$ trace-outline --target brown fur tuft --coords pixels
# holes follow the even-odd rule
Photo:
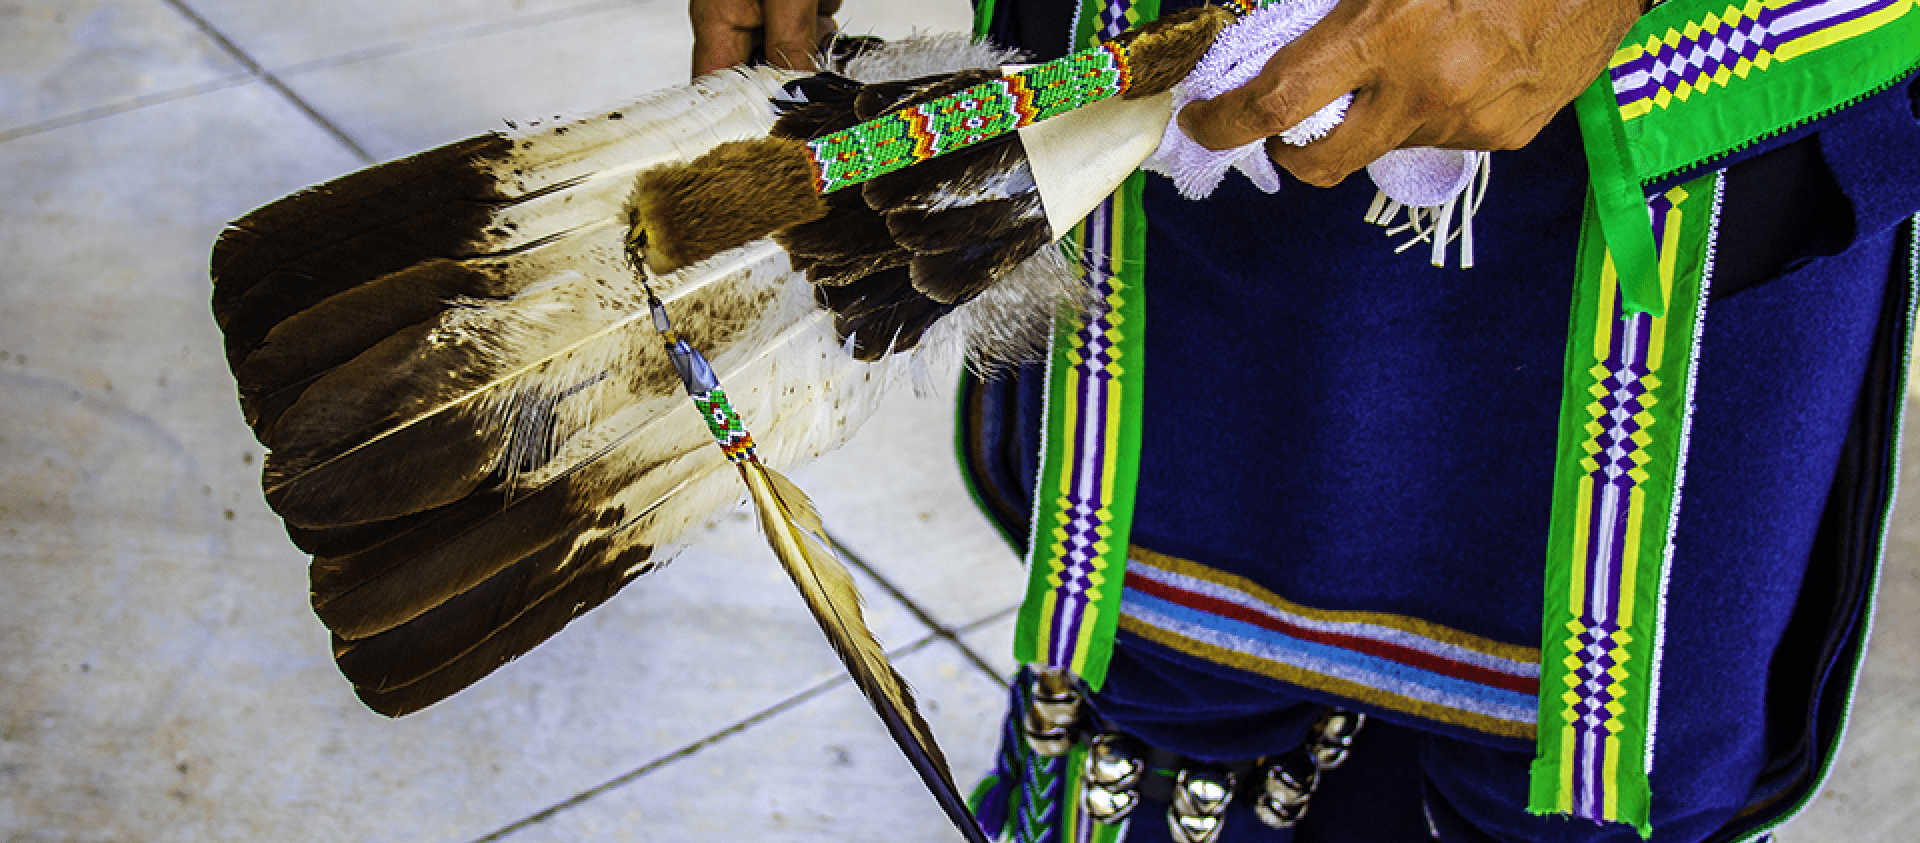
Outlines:
[[[654,168],[640,175],[632,204],[634,235],[645,234],[644,250],[649,267],[660,274],[670,272],[792,226],[821,218],[829,208],[815,186],[815,172],[807,146],[801,141],[769,137],[723,143],[690,162]]]
[[[1219,6],[1207,5],[1176,13],[1124,33],[1116,39],[1128,47],[1131,67],[1131,82],[1122,96],[1126,99],[1148,97],[1167,91],[1187,76],[1204,56],[1217,35],[1234,20],[1232,13]]]

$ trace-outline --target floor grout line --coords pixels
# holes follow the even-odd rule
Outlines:
[[[293,91],[274,73],[269,71],[186,4],[184,0],[163,0],[189,21],[254,76],[265,83],[307,116],[311,121],[330,134],[363,164],[375,163],[374,157],[340,127],[322,114],[303,98]]]
[[[682,760],[814,699],[844,684],[851,684],[851,677],[843,670],[837,674],[722,729],[566,799],[476,839],[471,843],[496,843],[514,834],[539,824],[561,813],[628,784],[677,761]],[[930,633],[919,640],[888,653],[889,660],[910,655],[944,639],[936,633]]]
[[[244,75],[148,94],[13,128],[0,129],[0,143],[52,131],[77,124],[237,86],[257,79],[266,83],[324,129],[366,165],[376,161],[357,141],[283,84],[282,77],[353,64],[459,42],[632,7],[632,0],[603,0],[504,20],[481,23],[437,35],[369,47],[270,69],[258,62],[183,2],[165,1],[244,68]]]
[[[888,594],[901,603],[935,635],[948,641],[958,647],[965,658],[981,671],[998,682],[1006,682],[1006,678],[1000,676],[985,660],[960,638],[955,629],[939,622],[930,612],[851,550],[835,536],[828,534],[827,540],[841,557],[876,581]]]
[[[499,20],[480,23],[410,39],[355,49],[329,56],[297,62],[276,68],[275,73],[292,76],[317,70],[343,66],[494,35],[519,31],[562,21],[633,8],[632,0],[599,0],[590,3]]]
[[[955,628],[956,635],[966,635],[990,626],[1017,613],[1020,608],[1019,603],[997,611],[982,618]],[[1010,675],[1003,675],[977,660],[976,666],[986,668],[990,676],[1003,685],[1012,682],[1014,677]],[[963,652],[972,653],[963,643]]]
[[[140,96],[114,103],[94,107],[30,124],[9,129],[0,129],[0,143],[60,129],[97,119],[116,115],[245,84],[253,80],[251,76],[237,76]]]

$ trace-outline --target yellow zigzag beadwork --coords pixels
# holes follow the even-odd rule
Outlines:
[[[1738,2],[1618,49],[1608,65],[1622,119],[1630,121],[1741,80],[1775,65],[1869,32],[1914,10],[1920,0],[1749,0]]]

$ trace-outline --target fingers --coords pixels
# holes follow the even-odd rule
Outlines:
[[[689,17],[694,37],[692,56],[692,73],[695,78],[726,67],[746,62],[751,57],[755,30],[762,24],[758,0],[692,0],[689,7]]]
[[[691,0],[689,14],[694,36],[692,70],[695,77],[730,66],[747,63],[757,43],[761,44],[769,61],[777,66],[800,70],[815,70],[814,57],[824,25],[830,24],[826,17],[839,9],[840,0]]]
[[[1209,100],[1192,102],[1177,115],[1181,128],[1200,145],[1217,150],[1235,148],[1289,129],[1343,94],[1367,85],[1374,71],[1351,39],[1342,39],[1338,7],[1327,18],[1278,51],[1269,60],[1259,75],[1243,86]]]
[[[1459,149],[1502,150],[1519,149],[1531,141],[1559,110],[1560,104],[1554,100],[1540,100],[1527,90],[1514,89],[1505,91],[1469,112],[1450,115],[1451,119],[1428,121],[1405,139],[1404,146],[1427,146]]]
[[[764,51],[769,62],[783,68],[808,71],[817,70],[813,55],[820,49],[820,0],[762,0],[766,40]]]
[[[1305,146],[1292,146],[1272,137],[1266,144],[1268,154],[1275,164],[1285,169],[1302,182],[1321,187],[1332,187],[1387,152],[1405,144],[1413,127],[1403,121],[1380,118],[1398,112],[1400,104],[1389,94],[1375,89],[1357,91],[1344,120],[1324,137]]]

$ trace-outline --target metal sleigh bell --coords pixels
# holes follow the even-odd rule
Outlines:
[[[1147,764],[1134,752],[1125,739],[1117,735],[1104,734],[1094,738],[1089,745],[1085,764],[1083,798],[1088,815],[1096,821],[1107,824],[1117,823],[1126,818],[1140,801],[1138,787]]]
[[[1060,670],[1042,670],[1034,674],[1028,708],[1024,714],[1023,731],[1026,741],[1035,753],[1044,757],[1061,757],[1071,749],[1074,739],[1073,728],[1078,720],[1081,698],[1071,674]]]
[[[1274,828],[1290,828],[1304,818],[1322,772],[1340,766],[1350,755],[1353,741],[1365,720],[1365,715],[1340,709],[1328,709],[1317,722],[1307,745],[1301,750],[1282,756],[1268,765],[1263,788],[1255,798],[1254,812],[1262,822]]]
[[[1294,752],[1269,766],[1264,781],[1264,787],[1254,800],[1254,811],[1262,823],[1275,828],[1289,828],[1304,818],[1313,793],[1317,786],[1319,769],[1308,756]]]
[[[1270,828],[1290,829],[1303,819],[1323,772],[1341,766],[1350,755],[1355,737],[1366,720],[1363,714],[1330,707],[1321,714],[1304,745],[1288,753],[1259,761],[1250,772],[1260,775],[1257,786],[1249,788],[1253,813]],[[1142,801],[1141,786],[1148,773],[1147,749],[1122,733],[1100,733],[1088,738],[1082,771],[1080,801],[1089,818],[1103,824],[1117,824],[1127,819]],[[1205,765],[1168,770],[1174,778],[1167,820],[1174,843],[1217,843],[1223,831],[1226,811],[1240,782],[1233,769]],[[1034,673],[1021,729],[1029,746],[1039,755],[1056,758],[1066,755],[1086,732],[1078,729],[1083,700],[1076,680],[1066,671],[1048,670]]]
[[[1172,839],[1178,843],[1214,843],[1220,836],[1224,823],[1224,815],[1235,788],[1236,778],[1231,772],[1208,770],[1182,770],[1177,777],[1168,819]]]

